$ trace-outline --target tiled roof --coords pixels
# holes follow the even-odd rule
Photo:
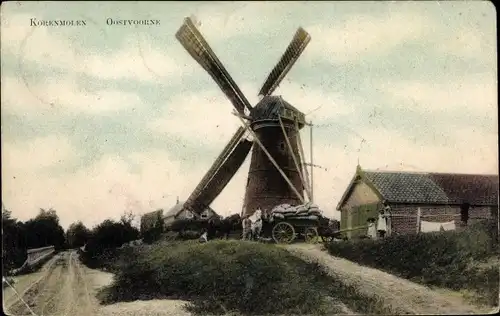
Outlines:
[[[442,188],[429,178],[426,174],[410,173],[384,172],[373,172],[365,171],[364,173],[366,177],[375,187],[386,200],[390,202],[405,203],[420,203],[427,202],[442,203],[446,204],[448,201],[448,196],[442,189]]]
[[[278,119],[279,112],[282,105],[288,109],[296,112],[300,112],[299,110],[283,99],[278,96],[265,96],[252,110],[251,115],[254,120],[269,119]]]
[[[498,205],[499,176],[493,175],[483,175],[449,174],[444,174],[430,173],[429,176],[436,183],[445,191],[450,201],[450,204],[459,204],[466,202],[472,205]]]
[[[388,202],[402,203],[445,204],[460,204],[466,202],[472,205],[498,205],[498,176],[494,175],[453,174],[433,173],[386,172],[376,171],[363,171],[364,176],[379,192]]]

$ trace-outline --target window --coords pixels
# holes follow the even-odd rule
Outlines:
[[[201,213],[201,218],[204,219],[208,218],[208,210],[206,210]]]
[[[285,151],[285,143],[284,142],[280,142],[279,145],[279,147],[281,151]]]
[[[194,217],[192,213],[189,211],[185,211],[185,218],[190,219],[192,219]]]

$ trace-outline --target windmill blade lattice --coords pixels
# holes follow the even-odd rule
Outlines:
[[[282,56],[280,60],[275,67],[271,72],[264,83],[259,93],[259,96],[266,96],[271,94],[278,86],[284,78],[294,64],[298,59],[310,41],[311,37],[303,28],[299,28],[295,34],[291,42]]]
[[[190,18],[186,18],[184,23],[176,33],[176,37],[183,46],[188,52],[209,74],[222,90],[232,103],[239,113],[244,114],[245,107],[249,110],[253,109],[248,101],[215,54],[196,27],[192,20]]]
[[[243,138],[239,142],[233,151],[212,177],[205,187],[201,194],[195,199],[193,204],[199,206],[200,210],[210,205],[220,194],[241,166],[248,155],[253,144],[251,141]]]
[[[242,126],[236,130],[236,131],[212,165],[208,171],[190,195],[186,201],[184,207],[188,209],[195,205],[195,202],[203,192],[207,185],[228,158],[232,151],[237,147],[239,143],[243,138],[245,134],[245,130]]]

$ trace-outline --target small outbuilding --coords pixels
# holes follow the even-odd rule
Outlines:
[[[163,227],[166,228],[170,227],[176,220],[193,219],[208,219],[214,216],[219,216],[212,208],[208,207],[199,214],[196,214],[184,208],[184,202],[177,201],[177,203],[165,213],[163,209],[159,209],[155,211],[144,214],[141,218],[141,232],[143,233],[148,231],[155,227],[159,221],[163,221]]]
[[[214,216],[218,216],[218,214],[211,208],[209,206],[204,209],[199,215],[184,208],[184,202],[178,202],[172,208],[163,215],[163,219],[165,227],[169,227],[171,224],[177,220],[190,219],[196,218],[203,219],[208,219]]]
[[[379,211],[386,207],[389,211],[389,216],[387,220],[387,235],[398,234],[416,233],[426,231],[434,226],[443,229],[443,227],[462,228],[473,222],[484,219],[493,219],[498,222],[498,199],[499,175],[473,174],[461,174],[422,172],[399,172],[362,170],[359,165],[352,179],[337,206],[337,210],[341,212],[341,230],[347,230],[346,237],[351,238],[366,235],[366,229],[355,229],[367,225],[368,218],[377,218]]]

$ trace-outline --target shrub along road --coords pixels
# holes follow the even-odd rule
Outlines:
[[[332,274],[343,280],[346,284],[351,285],[358,289],[362,294],[368,297],[375,296],[376,300],[381,302],[392,312],[398,314],[459,314],[457,315],[484,313],[489,312],[489,310],[471,305],[461,298],[449,292],[437,291],[379,270],[363,266],[345,259],[332,256],[324,250],[321,249],[322,246],[317,244],[292,244],[292,245],[283,246],[292,253],[302,258],[307,261],[316,261],[325,269],[327,273]]]

